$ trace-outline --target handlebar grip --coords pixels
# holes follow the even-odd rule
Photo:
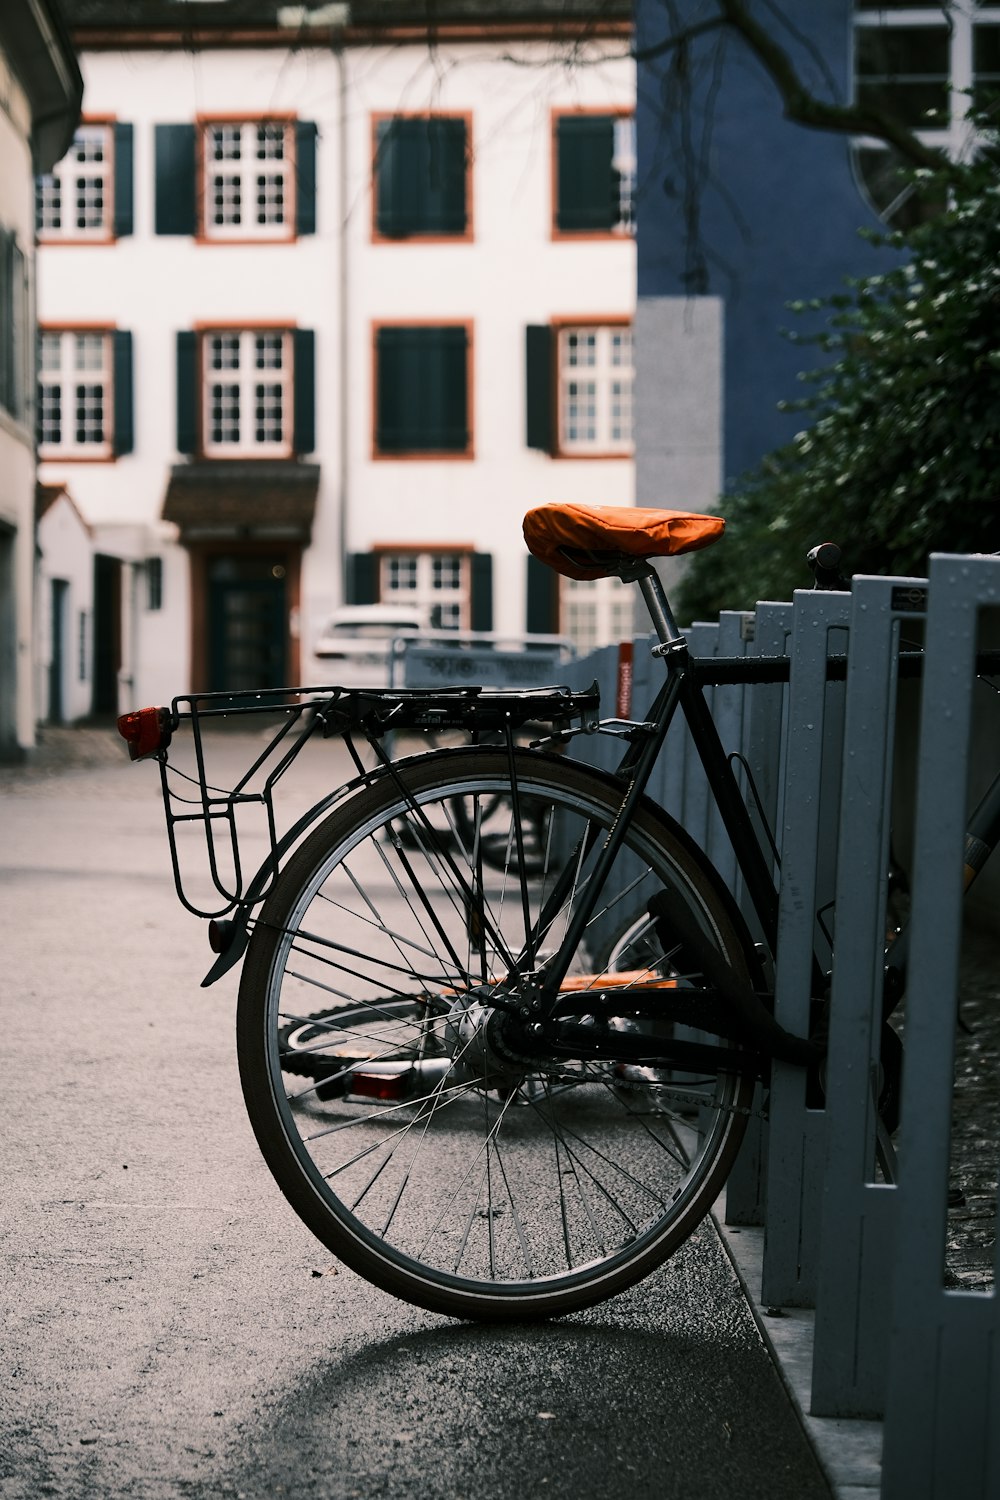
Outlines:
[[[814,575],[814,588],[831,591],[846,591],[850,586],[840,571],[843,558],[841,546],[833,542],[823,542],[814,547],[807,555],[806,560]]]

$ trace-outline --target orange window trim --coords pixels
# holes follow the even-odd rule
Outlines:
[[[107,180],[106,232],[100,236],[69,236],[56,232],[40,230],[36,241],[41,245],[71,247],[102,247],[117,243],[117,237],[114,232],[115,212],[115,145],[113,131],[111,136],[110,169]],[[80,114],[79,126],[94,125],[113,127],[119,120],[116,114]]]
[[[634,326],[634,316],[619,314],[603,315],[591,312],[573,316],[561,315],[550,319],[550,326],[557,337],[553,339],[552,358],[554,367],[552,380],[553,430],[556,436],[556,446],[552,458],[567,463],[590,461],[634,463],[635,452],[634,441],[630,450],[593,450],[581,451],[565,450],[561,444],[560,401],[559,397],[560,373],[558,342],[558,334],[568,328],[630,328]]]
[[[611,231],[590,230],[572,231],[561,230],[558,225],[558,194],[559,190],[557,136],[558,121],[562,118],[580,116],[610,116],[615,119],[632,118],[635,114],[635,106],[607,106],[563,107],[555,106],[550,111],[550,197],[551,217],[550,232],[552,241],[563,241],[576,243],[584,241],[635,243],[635,235]]]
[[[417,555],[427,553],[464,556],[473,554],[476,550],[474,542],[439,542],[435,541],[419,542],[408,541],[404,542],[380,542],[372,543],[369,550],[374,554],[381,556],[388,554]]]
[[[195,243],[199,245],[246,245],[284,245],[297,241],[297,161],[295,132],[287,128],[299,119],[295,112],[227,112],[223,113],[198,113],[195,118]],[[208,233],[205,223],[206,168],[205,155],[205,127],[215,124],[254,124],[271,122],[285,126],[288,197],[287,233],[280,236],[260,237],[225,231]]]
[[[470,319],[443,318],[435,319],[400,319],[374,320],[371,325],[371,459],[377,463],[417,462],[467,462],[475,458],[475,433],[474,429],[475,393],[474,322]],[[463,327],[467,334],[466,367],[466,423],[468,434],[468,447],[460,452],[452,450],[418,450],[410,452],[384,453],[377,446],[376,416],[377,412],[378,382],[377,337],[382,328],[422,328]]]
[[[234,321],[197,322],[191,326],[197,337],[195,408],[196,428],[195,438],[197,456],[207,461],[216,461],[217,456],[208,454],[206,450],[204,422],[206,376],[204,358],[204,340],[206,336],[216,332],[228,332],[249,333],[263,331],[291,333],[296,325],[283,321],[271,322],[242,320]],[[290,442],[288,454],[260,454],[241,449],[238,456],[239,462],[295,463],[296,459],[293,446]],[[294,402],[294,383],[291,394]]]
[[[472,111],[423,110],[415,111],[378,112],[371,115],[370,235],[372,244],[400,246],[443,244],[465,244],[474,242],[473,118]],[[380,124],[395,119],[460,119],[465,122],[466,132],[465,177],[466,227],[462,235],[451,235],[438,233],[395,236],[380,234],[377,223],[378,128]]]

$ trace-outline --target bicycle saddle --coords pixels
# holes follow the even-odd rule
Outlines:
[[[577,580],[593,580],[615,574],[624,559],[644,559],[654,556],[676,555],[708,546],[722,535],[726,522],[720,517],[690,512],[629,507],[589,506],[573,502],[537,506],[526,514],[523,524],[524,539],[531,553],[560,573]]]

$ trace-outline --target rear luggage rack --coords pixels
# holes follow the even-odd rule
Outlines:
[[[594,727],[599,706],[597,683],[582,692],[559,686],[506,692],[470,685],[440,689],[345,689],[335,686],[283,688],[244,693],[210,693],[175,697],[169,710],[158,710],[163,724],[162,746],[156,751],[175,886],[182,905],[199,917],[219,920],[238,907],[253,907],[266,898],[277,874],[281,856],[315,820],[361,782],[392,762],[395,733],[459,732],[473,740],[535,725],[563,730],[575,722],[582,728]],[[345,744],[355,774],[331,786],[329,794],[282,833],[275,817],[274,789],[308,741],[338,738]],[[209,761],[218,761],[220,748],[233,749],[222,728],[241,721],[244,728],[262,727],[263,746],[231,786],[220,786],[210,773]],[[202,833],[197,877],[182,869],[182,836],[188,829]],[[263,832],[267,852],[261,864],[259,851],[248,879],[245,846],[252,835],[259,843]],[[189,745],[179,744],[171,737],[186,724],[192,729]]]

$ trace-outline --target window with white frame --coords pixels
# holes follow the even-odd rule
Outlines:
[[[559,451],[569,454],[630,454],[633,449],[633,395],[634,373],[633,333],[631,327],[622,325],[562,327],[558,333]]]
[[[38,379],[38,439],[41,457],[109,457],[112,452],[112,343],[110,332],[101,330],[43,330],[39,336]]]
[[[204,452],[209,456],[287,456],[292,450],[292,365],[291,334],[286,330],[210,330],[202,335]]]
[[[855,87],[858,104],[875,105],[896,116],[926,144],[939,150],[943,158],[962,160],[976,148],[969,115],[975,101],[1000,88],[1000,5],[979,4],[976,0],[953,0],[945,5],[936,0],[857,0],[855,15]],[[907,229],[941,209],[942,200],[921,193],[899,173],[905,162],[900,152],[873,138],[861,138],[854,143],[860,177],[876,212],[896,229]]]
[[[90,123],[79,126],[70,148],[49,174],[39,177],[36,184],[36,227],[40,238],[90,239],[101,240],[110,238],[113,232],[113,128],[110,124]]]
[[[426,611],[431,629],[468,629],[470,614],[470,562],[468,554],[456,552],[406,552],[383,552],[380,557],[379,598],[386,603],[402,603]]]
[[[288,239],[294,234],[295,214],[292,190],[294,165],[293,128],[288,122],[263,120],[250,122],[213,122],[202,125],[203,232],[206,238]]]
[[[576,580],[563,577],[560,581],[560,631],[572,640],[581,656],[602,646],[632,640],[634,632],[634,603],[631,591],[616,578],[604,578],[596,580]]]

